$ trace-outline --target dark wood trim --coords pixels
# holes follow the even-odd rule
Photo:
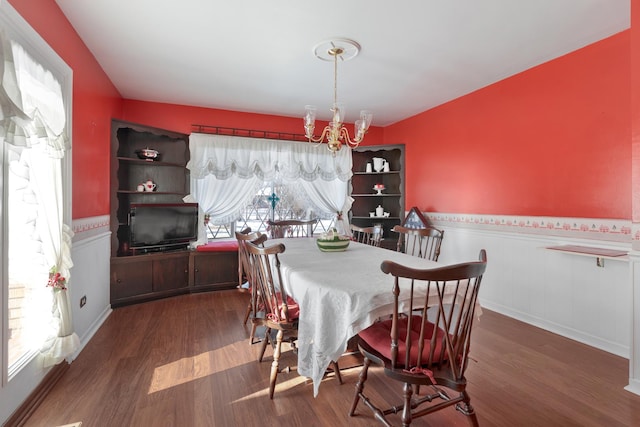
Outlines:
[[[70,367],[69,363],[64,361],[51,368],[40,383],[20,406],[16,410],[3,426],[6,427],[16,427],[23,426],[39,406],[58,381]]]
[[[244,137],[263,139],[287,140],[294,141],[309,142],[309,140],[304,134],[300,134],[281,132],[262,130],[243,129],[218,126],[192,124],[192,131],[200,133]]]

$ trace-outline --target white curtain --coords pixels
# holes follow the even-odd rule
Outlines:
[[[66,118],[61,86],[55,76],[36,61],[18,44],[1,34],[2,78],[0,97],[5,144],[9,144],[7,152],[11,152],[9,170],[9,180],[17,192],[9,198],[30,200],[35,209],[31,211],[34,215],[13,215],[10,219],[11,225],[26,231],[18,238],[10,240],[9,271],[18,271],[21,263],[16,264],[12,269],[12,258],[20,260],[13,249],[30,248],[23,256],[31,256],[32,268],[44,273],[43,281],[37,285],[38,293],[49,295],[49,314],[39,318],[38,323],[30,327],[41,334],[41,353],[46,367],[58,363],[78,349],[80,342],[73,330],[69,297],[66,290],[47,287],[49,272],[56,272],[65,278],[67,287],[70,281],[72,231],[63,221],[65,199],[62,182],[62,160],[68,147],[65,132]]]
[[[265,182],[279,178],[286,182],[296,182],[303,187],[315,211],[341,218],[344,223],[344,229],[348,230],[348,219],[346,213],[350,210],[353,199],[348,195],[348,183],[352,173],[352,160],[351,151],[347,149],[340,150],[334,155],[323,145],[300,142],[193,133],[190,137],[190,161],[187,166],[191,175],[191,194],[205,213],[210,215],[210,221],[214,224],[226,224],[236,220],[240,217],[244,207],[250,203],[256,192]]]

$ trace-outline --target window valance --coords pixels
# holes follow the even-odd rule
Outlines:
[[[244,179],[255,177],[265,180],[272,180],[277,174],[284,179],[289,180],[302,179],[309,182],[318,179],[326,181],[340,180],[347,183],[352,173],[352,158],[350,150],[339,150],[335,156],[323,145],[301,142],[251,138],[234,136],[193,133],[190,137],[190,148],[191,158],[187,166],[191,173],[192,179],[200,179],[213,174],[218,180],[224,180],[234,175]]]
[[[0,119],[4,120],[5,141],[11,145],[32,147],[41,143],[51,157],[62,158],[66,149],[67,141],[64,134],[66,119],[61,85],[54,75],[29,55],[21,45],[10,39],[3,33],[0,37],[0,56],[4,59],[3,66],[0,70],[1,79],[0,90],[0,103],[2,107],[2,115]]]

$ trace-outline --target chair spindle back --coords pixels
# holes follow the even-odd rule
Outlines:
[[[391,230],[400,234],[397,245],[397,250],[413,256],[416,256],[434,261],[437,261],[440,254],[441,246],[444,235],[444,231],[434,228],[413,229],[397,225]]]

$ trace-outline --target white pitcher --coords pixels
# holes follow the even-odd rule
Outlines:
[[[384,215],[384,208],[380,205],[378,205],[376,209],[376,216],[379,217],[383,217]]]
[[[382,172],[384,168],[387,163],[387,161],[383,158],[375,157],[371,160],[373,160],[373,167],[376,172]]]

